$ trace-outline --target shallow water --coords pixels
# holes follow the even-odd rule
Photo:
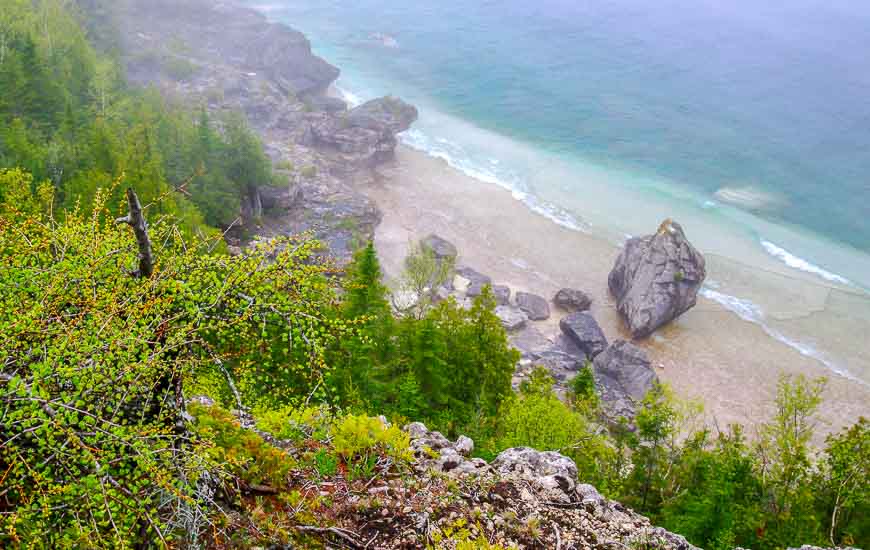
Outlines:
[[[870,358],[860,335],[870,333],[870,302],[860,288],[870,288],[870,148],[865,126],[870,119],[870,68],[865,53],[870,45],[870,7],[843,0],[795,0],[769,3],[674,0],[653,3],[637,0],[574,2],[559,0],[466,3],[450,0],[399,3],[380,0],[254,3],[274,17],[306,32],[318,53],[344,71],[338,85],[353,101],[393,93],[418,105],[422,119],[403,139],[475,177],[510,189],[516,198],[567,227],[595,233],[618,245],[627,235],[651,232],[664,217],[675,217],[710,260],[710,280],[704,293],[749,321],[763,325],[768,334],[840,372],[870,382]]]

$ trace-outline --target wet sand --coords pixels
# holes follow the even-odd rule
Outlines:
[[[549,298],[561,287],[581,288],[593,297],[592,311],[609,339],[628,339],[607,289],[607,277],[619,248],[596,236],[565,228],[532,211],[501,187],[470,178],[439,160],[405,147],[398,147],[396,162],[382,169],[381,180],[363,189],[378,205],[385,216],[376,233],[376,244],[388,278],[400,273],[409,244],[433,232],[456,244],[460,254],[459,262],[491,276],[495,283],[508,285],[514,290],[530,291]],[[684,398],[700,399],[704,404],[707,423],[724,428],[728,423],[744,423],[750,436],[756,423],[771,416],[779,373],[829,378],[820,415],[819,436],[854,422],[860,415],[870,416],[870,388],[832,373],[826,366],[769,336],[761,326],[743,320],[715,302],[700,297],[697,306],[647,340],[637,343],[647,350],[660,377]],[[536,325],[548,337],[556,337],[560,312],[553,305],[551,319]]]

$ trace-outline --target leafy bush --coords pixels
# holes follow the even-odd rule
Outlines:
[[[214,465],[228,473],[251,484],[281,485],[295,462],[290,454],[267,443],[255,432],[243,428],[232,414],[218,406],[206,407],[195,403],[190,406],[190,411],[196,419],[194,430],[196,435],[204,442],[204,452]]]
[[[386,426],[380,419],[361,415],[350,415],[337,422],[332,431],[333,438],[332,443],[337,453],[350,462],[357,460],[365,461],[369,456],[375,453],[382,453],[398,462],[409,462],[413,457],[410,448],[410,436],[394,425]]]

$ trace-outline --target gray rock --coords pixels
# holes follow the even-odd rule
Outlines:
[[[597,356],[593,362],[593,371],[597,388],[601,396],[606,416],[613,420],[623,417],[630,419],[634,417],[636,405],[659,380],[644,350],[623,340],[617,340],[605,351]]]
[[[544,367],[550,372],[557,384],[564,384],[584,367],[586,358],[582,355],[573,355],[555,349],[539,352],[536,359],[533,359],[533,363]]]
[[[469,281],[468,287],[465,291],[466,296],[473,298],[480,295],[484,286],[492,284],[492,279],[488,276],[478,272],[472,268],[463,266],[456,269],[456,274]]]
[[[573,460],[554,451],[539,451],[525,447],[509,448],[499,454],[491,464],[492,468],[498,473],[504,476],[513,476],[530,482],[532,486],[541,491],[552,493],[561,493],[563,500],[572,498],[576,487],[578,470]]]
[[[404,427],[404,431],[406,431],[412,439],[419,439],[425,437],[430,432],[427,428],[423,423],[419,422],[413,422]]]
[[[474,441],[467,436],[461,435],[456,441],[454,445],[454,449],[460,454],[464,456],[469,456],[473,452],[474,446]]]
[[[452,261],[456,259],[458,255],[457,248],[450,242],[434,234],[431,234],[420,241],[421,246],[423,249],[431,252],[437,260],[448,260]]]
[[[697,294],[706,276],[704,257],[689,242],[679,224],[669,219],[664,221],[654,235],[629,239],[626,243],[608,277],[609,290],[617,300],[617,309],[625,320],[634,338],[647,337],[658,328],[676,318],[696,304]]]
[[[507,285],[494,285],[492,288],[496,301],[497,305],[509,305],[510,302],[511,290]]]
[[[556,305],[566,311],[571,312],[585,311],[590,308],[592,300],[587,294],[580,290],[567,288],[563,288],[556,293],[553,300]]]
[[[522,310],[508,306],[500,306],[495,307],[494,314],[499,317],[502,325],[506,330],[511,332],[516,331],[522,328],[526,325],[528,318],[526,314]]]
[[[348,163],[368,167],[372,167],[392,158],[397,144],[396,134],[408,129],[418,116],[416,108],[397,98],[386,97],[369,101],[343,114],[324,118],[312,124],[309,131],[303,139],[303,144],[335,151],[346,156]]]
[[[513,347],[520,351],[523,358],[528,359],[533,359],[537,358],[539,353],[548,349],[552,346],[551,342],[546,338],[540,330],[533,326],[527,324],[523,329],[515,333],[509,335],[510,342]]]
[[[586,312],[576,312],[564,318],[560,322],[560,327],[565,336],[585,354],[592,359],[607,348],[607,340],[602,330],[592,315]]]
[[[523,292],[517,292],[515,298],[517,306],[527,314],[530,320],[547,320],[550,316],[550,311],[549,304],[546,299],[534,294]]]

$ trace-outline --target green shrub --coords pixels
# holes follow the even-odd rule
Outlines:
[[[260,408],[254,411],[257,428],[271,434],[277,439],[288,439],[298,441],[309,438],[324,439],[332,420],[331,414],[325,406],[307,407],[298,408],[291,406],[286,406],[276,410]]]
[[[349,415],[335,424],[332,432],[333,438],[332,443],[337,453],[344,457],[349,462],[362,459],[363,462],[374,453],[382,453],[399,462],[409,462],[413,457],[410,448],[410,436],[394,425],[387,427],[380,419],[362,415]]]
[[[190,406],[190,412],[196,417],[195,434],[209,445],[206,451],[208,457],[218,466],[222,468],[228,473],[252,484],[266,484],[276,486],[283,485],[289,471],[295,464],[293,457],[284,451],[267,443],[255,432],[242,428],[239,422],[231,413],[217,406],[208,407],[195,403]]]
[[[199,67],[183,57],[171,56],[167,56],[163,58],[161,66],[166,75],[177,81],[181,81],[189,79],[197,73]]]

